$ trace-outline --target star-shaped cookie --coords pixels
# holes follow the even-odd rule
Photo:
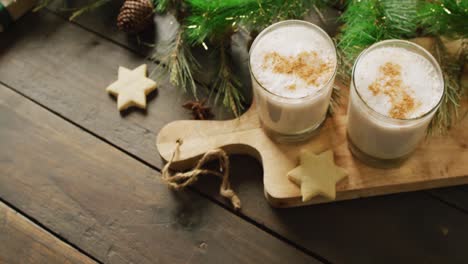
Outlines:
[[[335,165],[332,151],[329,150],[318,155],[307,151],[301,153],[300,158],[300,165],[289,172],[288,175],[289,180],[301,187],[302,202],[306,202],[318,195],[322,195],[327,198],[334,200],[336,196],[336,191],[335,187],[337,182],[346,177],[346,172],[342,168]]]
[[[134,106],[142,108],[146,108],[146,95],[155,90],[157,86],[154,81],[146,77],[147,73],[147,66],[148,65],[144,64],[132,70],[128,69],[120,66],[118,72],[118,80],[116,81],[106,88],[106,91],[111,94],[117,96],[117,106],[119,111],[124,110],[132,106]]]

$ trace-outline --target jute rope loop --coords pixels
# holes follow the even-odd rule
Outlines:
[[[220,177],[222,181],[220,187],[220,195],[230,200],[233,206],[236,210],[240,208],[241,204],[240,200],[236,194],[231,188],[229,180],[229,159],[225,151],[221,149],[214,149],[205,153],[192,170],[185,172],[177,172],[172,176],[169,170],[176,154],[179,150],[180,145],[182,145],[182,140],[178,139],[176,142],[176,146],[171,158],[169,161],[164,167],[162,171],[162,178],[165,183],[175,190],[179,190],[196,182],[200,175],[206,175],[211,174]],[[219,159],[219,170],[211,170],[202,168],[206,163],[215,159]]]

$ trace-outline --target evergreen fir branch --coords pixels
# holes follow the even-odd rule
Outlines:
[[[84,13],[91,11],[111,1],[112,0],[91,0],[93,1],[89,2],[83,6],[75,8],[63,8],[59,10],[64,11],[72,11],[72,13],[69,19],[72,20],[81,15]],[[48,6],[52,4],[55,0],[40,0],[37,5],[34,9],[34,11],[37,11]],[[64,0],[62,0],[64,6],[67,2]]]
[[[448,35],[454,37],[468,38],[468,1],[446,0],[436,0],[434,1],[423,1],[417,15],[418,21],[420,21],[420,26],[424,31],[425,34],[438,35]]]
[[[159,13],[163,13],[170,12],[170,11],[174,12],[175,16],[182,19],[185,15],[186,10],[186,6],[184,2],[184,0],[150,0],[153,1],[153,6],[155,7],[154,11]]]
[[[78,9],[74,12],[72,14],[69,19],[72,20],[81,15],[84,13],[91,11],[111,1],[112,0],[94,0],[94,1]]]
[[[172,38],[159,45],[154,54],[149,58],[158,63],[158,67],[155,68],[151,75],[157,79],[161,79],[165,76],[169,76],[170,83],[177,87],[181,88],[186,92],[190,92],[198,101],[197,94],[197,85],[192,74],[199,71],[200,66],[192,54],[190,46],[186,43],[183,37],[185,28],[181,27]]]
[[[361,51],[370,45],[376,42],[387,39],[404,39],[413,38],[421,35],[419,31],[424,31],[423,35],[433,34],[433,35],[457,33],[465,38],[468,33],[466,25],[466,21],[468,21],[468,1],[444,0],[429,1],[419,0],[368,0],[366,1],[354,0],[349,2],[346,10],[340,19],[345,23],[338,38],[338,48],[341,49],[349,60],[354,60]]]
[[[155,11],[159,13],[163,13],[167,12],[168,9],[170,5],[172,0],[153,0],[153,3],[155,7]]]
[[[468,1],[438,0],[428,2],[423,0],[369,0],[365,1],[354,0],[349,2],[346,10],[340,19],[345,23],[338,38],[338,60],[341,66],[338,72],[338,78],[348,82],[355,59],[364,49],[376,42],[387,39],[405,39],[417,37],[423,35],[436,35],[437,40],[435,53],[443,71],[445,82],[445,88],[446,92],[440,107],[430,127],[430,132],[435,130],[442,132],[454,124],[458,114],[458,110],[462,96],[465,94],[460,86],[460,76],[463,64],[462,59],[449,57],[438,34],[449,34],[463,37],[468,33],[466,29]]]
[[[213,0],[209,1],[203,0],[186,0],[192,14],[187,19],[188,26],[187,35],[189,41],[194,44],[200,44],[208,41],[212,38],[217,39],[221,38],[225,32],[236,30],[237,26],[241,24],[249,30],[260,30],[275,22],[287,19],[299,19],[307,15],[314,6],[322,6],[329,1],[319,0]]]
[[[237,30],[239,28],[249,31],[255,30],[258,31],[277,21],[288,19],[301,19],[310,12],[311,8],[318,10],[318,7],[322,7],[327,2],[335,2],[337,1],[309,0],[216,0],[211,1],[199,0],[186,0],[192,14],[187,17],[185,24],[187,25],[187,40],[194,45],[201,44],[205,44],[205,42],[218,42],[222,39],[226,39],[226,35]],[[228,62],[226,50],[221,44],[220,53],[220,68],[217,79],[214,83],[213,91],[216,93],[215,100],[215,105],[221,97],[223,105],[231,109],[234,114],[238,115],[242,109],[243,98],[240,89],[240,83],[232,71]],[[333,98],[337,95],[334,91]]]
[[[215,94],[214,95],[214,105],[220,104],[220,99],[223,106],[230,109],[235,116],[238,117],[244,109],[243,102],[244,104],[244,98],[241,92],[241,84],[237,77],[233,73],[231,68],[231,64],[229,58],[228,50],[223,40],[219,48],[220,58],[220,64],[219,69],[216,80],[214,81],[211,95]]]
[[[33,12],[39,11],[40,9],[44,8],[49,5],[53,3],[52,2],[55,0],[40,0],[36,6],[33,10]]]
[[[379,2],[380,4],[379,9],[380,7],[381,16],[380,23],[383,28],[383,39],[404,38],[410,38],[415,37],[417,31],[418,25],[416,18],[417,18],[417,11],[420,4],[422,0],[384,0]]]
[[[462,87],[460,82],[462,75],[464,65],[466,61],[466,56],[468,53],[468,44],[465,39],[462,44],[458,53],[454,56],[449,55],[445,46],[440,37],[436,37],[433,53],[440,65],[443,73],[445,94],[443,96],[441,104],[430,125],[428,131],[429,134],[434,134],[435,131],[440,134],[444,134],[451,127],[455,124],[459,117],[459,113],[458,110],[461,104],[462,98],[468,94],[468,87]]]
[[[420,0],[370,0],[366,1],[351,1],[341,19],[345,24],[342,29],[338,44],[338,48],[342,50],[348,60],[353,61],[362,50],[376,42],[386,39],[391,39],[410,38],[415,36],[418,25],[416,20],[417,8]]]
[[[379,25],[379,17],[381,16],[380,9],[376,7],[376,1],[351,1],[348,5],[346,10],[342,15],[340,19],[344,24],[341,30],[340,36],[338,38],[338,48],[342,51],[341,53],[346,60],[353,61],[364,48],[380,40],[383,35],[383,30]],[[352,62],[350,66],[352,67]]]
[[[226,0],[228,1],[218,0],[209,1],[201,0],[186,0],[190,8],[191,13],[186,22],[187,28],[187,39],[193,44],[201,44],[206,41],[208,41],[208,38],[217,35],[224,35],[227,30],[238,22],[240,16],[244,16],[250,12],[253,8],[258,7],[257,0]]]

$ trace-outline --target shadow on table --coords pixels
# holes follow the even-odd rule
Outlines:
[[[253,158],[234,154],[231,158],[231,181],[233,189],[238,193],[242,203],[241,213],[254,221],[262,229],[311,254],[320,256],[334,263],[407,263],[436,262],[444,260],[449,253],[452,260],[461,259],[461,241],[465,241],[464,234],[468,233],[468,227],[465,223],[468,217],[442,203],[438,202],[425,192],[413,192],[366,198],[293,208],[272,208],[264,198],[262,178],[263,171],[260,163]],[[219,180],[206,176],[196,184],[196,188],[212,197],[224,202],[229,209],[229,203],[218,194]]]
[[[8,27],[5,32],[0,33],[0,59],[6,54],[10,48],[23,42],[28,44],[32,53],[35,47],[34,43],[38,43],[38,47],[41,42],[49,38],[63,26],[69,22],[65,21],[56,24],[56,20],[50,22],[50,18],[40,14],[42,13],[29,12]],[[45,32],[37,29],[42,26],[43,27],[47,27],[47,34],[42,34],[39,32]]]

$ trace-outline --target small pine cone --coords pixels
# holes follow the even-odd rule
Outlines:
[[[140,32],[150,25],[153,21],[153,11],[154,7],[152,1],[153,0],[125,0],[123,5],[117,18],[117,25],[119,29],[127,33],[136,33]]]

